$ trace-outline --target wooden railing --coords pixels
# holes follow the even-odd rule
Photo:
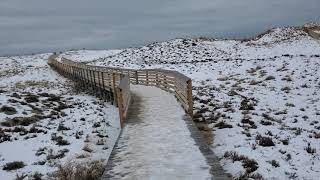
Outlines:
[[[176,97],[188,114],[192,117],[193,115],[192,82],[190,78],[176,71],[157,69],[147,69],[143,70],[106,67],[92,66],[77,62],[64,58],[62,58],[59,62],[56,55],[49,56],[48,64],[67,77],[71,78],[79,84],[82,88],[90,89],[102,98],[112,102],[118,106],[121,124],[122,128],[123,127],[131,101],[130,84],[136,84],[150,86],[154,86],[175,94]]]

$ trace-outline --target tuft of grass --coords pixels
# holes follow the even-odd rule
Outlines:
[[[24,162],[20,161],[12,161],[14,162],[9,162],[4,165],[3,170],[8,171],[19,169],[20,169],[26,166]]]
[[[253,180],[263,180],[263,178],[261,174],[257,173],[247,173],[247,172],[243,174],[240,174],[240,176],[234,179],[239,180],[250,180],[248,179]]]
[[[29,94],[25,97],[25,101],[28,103],[39,102],[39,96],[31,94]]]
[[[275,167],[280,167],[280,165],[278,161],[274,160],[272,160],[271,163],[272,166]]]
[[[16,176],[15,180],[24,180],[27,176],[28,175],[24,173],[20,174],[22,175],[16,174]]]
[[[286,86],[282,88],[281,87],[281,91],[284,91],[285,93],[289,93],[291,89],[290,87]]]
[[[249,85],[256,85],[262,83],[261,81],[257,81],[253,80],[251,81],[250,81]]]
[[[44,175],[38,172],[35,172],[31,177],[32,180],[42,180],[42,178]]]
[[[62,138],[64,137],[60,136],[56,136],[56,135],[54,132],[51,136],[51,140],[56,142],[56,145],[63,146],[71,144],[66,140]]]
[[[260,123],[265,126],[269,126],[273,124],[273,123],[267,120],[261,120]]]
[[[254,159],[250,159],[247,157],[243,155],[239,155],[237,152],[231,151],[226,151],[223,158],[230,159],[234,162],[236,161],[240,161],[242,162],[242,166],[246,169],[246,173],[249,174],[255,171],[259,168],[258,164]]]
[[[218,77],[217,80],[220,81],[227,81],[228,79],[228,77],[226,76],[221,76],[223,77]]]
[[[273,76],[267,76],[265,79],[266,81],[273,80],[276,78]]]
[[[49,82],[47,81],[38,81],[40,82],[34,81],[25,81],[23,82],[19,82],[15,84],[15,88],[20,89],[24,89],[30,87],[36,87],[45,88],[49,87]]]
[[[7,119],[6,121],[2,122],[1,123],[2,126],[8,127],[12,127],[21,125],[24,126],[28,126],[33,123],[37,122],[44,118],[44,117],[38,115],[34,115],[30,117],[15,117],[11,119]]]
[[[49,175],[50,178],[57,180],[96,180],[100,178],[103,174],[105,167],[104,163],[101,161],[93,161],[82,163],[84,162],[79,163],[72,161],[71,161],[66,164],[58,166],[58,170]]]
[[[286,103],[285,105],[289,107],[294,107],[296,106],[292,103]]]
[[[309,154],[315,154],[316,153],[316,149],[311,147],[311,145],[309,142],[308,145],[305,149]]]
[[[67,131],[71,129],[67,127],[62,123],[61,122],[58,126],[57,131]]]

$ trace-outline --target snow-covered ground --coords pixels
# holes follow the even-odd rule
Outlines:
[[[161,43],[155,43],[144,47],[110,51],[89,51],[85,50],[65,52],[63,55],[69,58],[95,65],[131,68],[162,68],[180,71],[193,79],[195,104],[194,115],[195,121],[206,121],[214,134],[213,150],[220,157],[223,167],[236,178],[245,177],[272,179],[318,179],[320,172],[320,94],[320,41],[309,37],[304,31],[294,28],[277,28],[255,38],[246,40],[188,39],[177,39]],[[37,171],[44,174],[55,170],[55,164],[65,162],[71,159],[107,159],[119,128],[117,113],[114,107],[106,103],[102,104],[93,97],[74,93],[68,81],[58,75],[46,65],[47,54],[33,56],[15,57],[0,57],[0,109],[0,179],[10,179],[16,174],[29,173]],[[5,164],[12,161],[22,161],[27,165],[21,169],[10,171],[3,170]]]
[[[78,62],[86,62],[90,61],[90,62],[94,59],[102,59],[108,57],[113,56],[121,52],[123,50],[75,50],[73,51],[69,51],[59,54],[58,59],[61,59],[61,57],[68,58]]]
[[[27,175],[31,176],[37,172],[45,175],[56,170],[59,164],[64,164],[71,161],[76,162],[84,162],[97,160],[101,160],[105,164],[113,147],[120,130],[119,125],[119,121],[117,108],[107,103],[99,101],[96,97],[90,96],[83,93],[76,93],[72,83],[63,77],[59,75],[47,65],[47,59],[50,54],[42,54],[32,56],[0,57],[0,180],[7,180],[13,179],[17,176]],[[18,161],[24,162],[18,167],[23,167],[16,170],[11,170],[7,168],[8,163]],[[89,57],[99,57],[97,54]],[[101,51],[105,54],[107,51]]]
[[[176,70],[181,72],[193,79],[195,107],[194,112],[195,121],[206,121],[214,133],[213,150],[221,158],[221,162],[224,168],[235,177],[252,177],[256,179],[260,177],[267,179],[318,179],[320,172],[320,97],[319,93],[320,87],[320,41],[310,37],[303,30],[296,28],[277,28],[254,38],[246,40],[190,39],[177,39],[165,42],[152,44],[139,48],[125,49],[112,56],[107,55],[103,58],[92,59],[91,65],[108,66],[131,68],[160,68]],[[72,60],[72,54],[68,55]],[[100,58],[104,56],[99,53]]]

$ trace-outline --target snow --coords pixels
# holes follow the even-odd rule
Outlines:
[[[56,170],[58,165],[73,160],[78,162],[96,160],[102,160],[106,163],[112,150],[120,131],[120,127],[118,113],[118,109],[111,104],[103,102],[92,96],[82,93],[76,93],[71,82],[58,74],[47,65],[47,60],[50,54],[38,54],[40,55],[28,56],[0,57],[0,108],[4,106],[14,107],[17,112],[11,115],[0,111],[0,123],[4,123],[10,119],[17,117],[31,117],[37,115],[44,116],[44,118],[32,124],[23,126],[15,126],[26,130],[24,131],[10,132],[16,127],[8,127],[0,125],[0,136],[2,132],[11,136],[9,141],[2,141],[2,136],[0,139],[0,179],[14,179],[17,173],[19,175],[25,174],[30,176],[36,172],[45,175]],[[5,164],[13,161],[23,161],[26,165],[25,167],[17,170],[7,171],[3,170]],[[61,136],[71,144],[68,145],[59,145],[51,138],[56,132],[56,136]],[[65,149],[69,150],[64,157],[48,160],[50,154],[54,155]],[[39,102],[25,102],[29,94],[38,96]],[[51,100],[45,93],[51,94],[55,97],[60,97],[56,100]],[[92,153],[82,150],[84,146],[88,146],[92,149]],[[70,130],[58,130],[59,125],[62,125]],[[54,110],[62,104],[67,106],[61,110]],[[42,131],[43,132],[31,132],[32,127]],[[35,155],[41,149],[43,149],[43,154]],[[44,165],[37,164],[44,161]],[[100,145],[96,145],[99,140]],[[15,92],[18,96],[13,95]]]
[[[68,51],[63,53],[59,55],[58,59],[61,59],[61,57],[64,57],[68,59],[72,59],[74,61],[79,62],[83,62],[92,61],[92,59],[99,59],[104,58],[115,55],[123,51],[121,50],[80,50],[76,51],[76,50],[74,51]]]
[[[176,70],[192,78],[193,82],[194,106],[195,121],[206,121],[214,134],[212,149],[220,157],[223,168],[236,178],[244,175],[248,178],[260,175],[266,179],[317,179],[320,172],[320,121],[320,100],[319,96],[320,82],[320,40],[314,39],[299,28],[276,28],[254,38],[245,40],[193,39],[175,39],[167,42],[155,43],[139,48],[128,48],[111,53],[107,51],[91,51],[83,50],[70,52],[60,55],[93,65],[132,68],[159,68]],[[16,91],[23,93],[16,87],[30,80],[46,81],[50,84],[40,88],[28,88],[24,91],[38,92],[39,89],[51,93],[66,94],[62,101],[73,104],[66,98],[73,96],[69,82],[57,75],[45,65],[46,54],[32,56],[16,57],[0,57],[0,87],[9,91]],[[193,164],[197,166],[186,168],[192,172],[196,171],[202,176],[207,178],[207,169],[196,169],[207,166],[194,147],[192,139],[186,138],[185,140],[193,151],[187,153],[184,145],[180,143],[177,149],[183,151],[181,155],[173,153],[173,162],[177,164],[186,159],[188,163],[182,164]],[[163,142],[158,139],[169,137],[176,141],[169,131],[164,137],[163,131],[148,123],[146,127],[138,127],[149,132],[155,136],[143,138],[155,138],[155,143],[148,148],[157,147],[162,150]],[[233,160],[225,156],[228,152],[232,152],[256,162],[258,167],[250,173],[241,160]],[[129,161],[140,164],[145,152],[151,160],[144,160],[146,165],[162,155],[151,151],[134,151],[137,156]],[[123,136],[128,137],[129,140],[124,139],[121,143],[125,145],[135,133],[139,133],[132,124],[127,126]],[[144,145],[138,139],[142,141],[140,136],[135,139],[135,143],[125,147],[123,153],[130,148],[134,149]],[[261,136],[270,138],[275,145],[265,146],[261,145]],[[35,169],[48,168],[47,172],[54,170],[48,166],[37,166],[29,165],[19,171],[25,171],[29,168]],[[89,107],[98,108],[89,96],[81,95]],[[66,157],[82,148],[83,142],[73,145]],[[154,169],[145,168],[145,172],[137,172],[137,176],[146,173],[157,175],[161,173]],[[118,172],[124,169],[130,173],[135,170],[119,164],[113,171]],[[180,121],[167,121],[165,125],[170,126],[176,123],[180,123],[178,127],[185,129],[184,124]],[[2,104],[8,101],[9,93],[1,93],[0,98]],[[105,117],[110,111],[114,116],[115,110],[113,106],[103,105],[108,107],[104,113]],[[6,172],[0,170],[0,176],[11,177],[17,172]],[[190,135],[185,131],[176,131],[181,139]],[[168,110],[167,115],[177,116],[183,112]],[[6,162],[7,154],[0,157],[0,167]],[[18,113],[29,112],[28,107],[22,106]],[[107,133],[116,133],[117,129],[116,127],[107,129]],[[169,101],[164,107],[176,106],[175,102]],[[12,142],[0,143],[0,155],[3,147]],[[76,122],[66,125],[76,127],[80,126]],[[160,168],[166,166],[162,164],[149,166]],[[45,142],[48,136],[38,135]],[[129,154],[123,154],[117,158],[129,157]],[[196,158],[194,163],[185,157]],[[32,155],[31,150],[27,148],[26,154]],[[112,116],[105,121],[114,122]],[[56,152],[62,148],[53,146]],[[163,122],[153,122],[157,124],[163,126]],[[182,172],[187,172],[182,169],[176,168]],[[229,125],[224,128],[223,123]],[[150,120],[156,120],[155,116]],[[71,141],[71,137],[65,136]],[[30,142],[36,138],[30,138]],[[147,117],[150,112],[146,111]]]
[[[319,133],[320,100],[319,96],[320,82],[320,41],[311,37],[300,28],[275,28],[257,37],[245,40],[193,39],[177,39],[165,42],[152,44],[139,48],[133,48],[125,49],[118,54],[101,59],[92,59],[91,65],[133,68],[159,68],[176,70],[192,78],[193,82],[194,106],[195,121],[206,121],[212,129],[214,134],[213,151],[222,159],[221,163],[226,171],[237,177],[244,174],[249,177],[260,174],[264,179],[316,179],[320,172],[320,148]],[[233,161],[224,157],[227,151],[243,155],[257,162],[258,167],[254,172],[245,174],[246,168],[239,168],[241,161]],[[275,145],[267,147],[259,145],[259,136],[270,137]],[[250,110],[241,110],[242,104],[246,104],[246,100],[254,108]],[[233,128],[217,128],[221,122],[231,125]],[[272,164],[272,159],[279,163],[279,168]],[[310,149],[315,151],[306,151],[309,143]]]
[[[139,101],[139,105],[138,109],[142,109],[135,115],[129,116],[128,122],[124,129],[117,146],[118,146],[113,168],[108,173],[115,179],[179,179],[211,179],[210,169],[195,142],[190,135],[190,133],[183,119],[185,113],[181,106],[176,100],[173,95],[169,93],[154,87],[132,86],[132,93],[139,97],[134,100]]]

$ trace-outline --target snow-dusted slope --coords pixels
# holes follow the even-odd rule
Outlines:
[[[248,177],[272,179],[317,179],[320,172],[320,121],[320,100],[319,96],[320,84],[320,41],[310,37],[303,30],[296,28],[278,28],[248,40],[185,39],[177,39],[161,43],[156,43],[140,48],[125,49],[118,54],[104,58],[93,59],[92,65],[137,68],[156,68],[173,69],[181,72],[193,79],[195,106],[194,112],[196,121],[207,121],[215,135],[213,145],[214,151],[218,154],[225,169],[236,177]]]
[[[111,151],[119,132],[119,122],[117,108],[107,103],[99,102],[96,97],[75,93],[72,87],[73,84],[58,74],[47,65],[47,59],[50,54],[41,54],[41,55],[14,57],[0,57],[0,179],[7,180],[16,178],[16,174],[20,176],[27,175],[31,176],[37,172],[45,175],[56,170],[58,165],[71,161],[82,162],[93,160],[102,160],[105,164]],[[22,161],[25,167],[15,170],[10,170],[6,167],[9,162]]]
[[[178,39],[137,48],[124,49],[111,54],[107,51],[75,51],[71,53],[66,53],[68,58],[89,62],[94,65],[136,68],[160,68],[177,70],[192,78],[194,87],[193,91],[195,103],[194,115],[195,121],[206,121],[211,129],[204,128],[203,130],[212,130],[215,134],[213,145],[214,152],[221,158],[222,166],[235,177],[252,178],[258,179],[262,177],[266,179],[318,179],[320,172],[320,98],[319,94],[320,86],[320,41],[310,37],[302,30],[295,28],[277,28],[255,38],[241,41],[235,40],[200,39]],[[48,87],[56,92],[67,92],[63,89],[65,82],[52,75],[53,72],[46,67],[37,69],[37,63],[28,68],[29,63],[35,60],[35,62],[45,59],[48,55],[37,55],[28,57],[1,58],[0,85],[6,90],[11,90],[15,87],[25,87],[21,84],[15,82],[39,78],[50,83],[33,85]],[[1,106],[11,98],[11,103],[18,99],[9,97],[12,92],[1,92]],[[6,162],[7,153],[0,156],[0,164],[1,168]],[[26,160],[29,165],[17,172],[27,172],[28,167],[34,168],[42,166],[32,165]],[[93,111],[101,111],[95,107],[90,98],[86,97],[86,102],[93,107]],[[8,172],[0,170],[2,175],[12,177],[16,171]],[[12,104],[16,107],[22,107],[16,112],[31,111],[26,107]],[[63,96],[63,103],[79,106],[70,102],[67,96]],[[46,155],[41,155],[39,159],[44,159],[49,153],[45,151]],[[1,150],[4,143],[0,143],[0,154],[5,151]],[[25,91],[37,92],[37,88],[31,89]],[[26,95],[18,90],[24,100]],[[59,132],[66,138],[72,137]],[[52,145],[53,150],[59,150],[56,146]],[[39,99],[46,101],[46,96]],[[85,105],[79,105],[82,110]],[[28,151],[35,152],[37,148]],[[8,144],[12,142],[4,142]]]

